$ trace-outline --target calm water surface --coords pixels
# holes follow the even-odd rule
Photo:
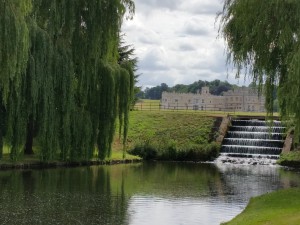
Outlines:
[[[247,204],[250,197],[280,189],[300,186],[300,172],[273,166],[245,166],[217,164],[168,163],[144,163],[128,165],[102,166],[61,169],[14,171],[0,171],[0,224],[99,224],[104,225],[108,224],[115,225],[123,224],[134,225],[163,225],[167,224],[178,225],[182,224],[213,225],[229,220],[241,212]]]

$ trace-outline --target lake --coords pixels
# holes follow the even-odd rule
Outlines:
[[[243,210],[251,197],[259,195],[276,190],[293,187],[300,187],[300,171],[274,166],[258,166],[205,163],[172,163],[150,162],[145,163],[105,166],[100,166],[19,171],[13,170],[0,172],[0,218],[1,224],[86,224],[117,225],[121,224],[136,225],[163,225],[167,224],[178,225],[184,224],[193,225],[216,225],[233,218]]]

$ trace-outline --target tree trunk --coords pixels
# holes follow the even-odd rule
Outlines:
[[[2,130],[1,129],[3,128],[0,127],[0,159],[2,159],[3,153],[3,143]]]
[[[3,149],[4,145],[3,141],[5,132],[4,124],[5,118],[5,111],[4,107],[0,104],[0,159],[2,159],[3,155]],[[1,97],[1,92],[0,95]]]
[[[34,125],[32,116],[30,116],[29,119],[27,126],[27,133],[26,142],[24,150],[24,154],[26,155],[30,155],[34,154],[32,147],[33,147],[33,143],[34,129]]]

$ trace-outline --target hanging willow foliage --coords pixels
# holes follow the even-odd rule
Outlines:
[[[132,96],[133,82],[133,68],[118,65],[118,45],[120,41],[119,35],[121,23],[127,10],[131,17],[135,8],[132,0],[76,0],[26,0],[22,1],[6,0],[0,2],[0,61],[1,65],[0,76],[0,92],[2,100],[0,106],[0,148],[4,137],[11,150],[11,157],[14,161],[23,153],[23,149],[28,133],[28,123],[33,123],[35,142],[39,149],[40,157],[44,162],[59,157],[63,160],[76,160],[89,159],[93,157],[95,148],[98,149],[98,158],[103,159],[110,154],[116,119],[121,119],[124,123],[124,136],[127,136],[128,122],[128,105]]]
[[[225,0],[223,11],[220,14],[221,21],[220,32],[227,42],[228,60],[232,62],[238,70],[237,77],[242,71],[246,71],[259,86],[262,90],[262,86],[266,96],[266,107],[270,116],[273,112],[273,92],[277,89],[280,110],[283,118],[293,118],[295,122],[298,141],[300,132],[300,106],[299,102],[300,96],[300,48],[299,44],[300,26],[300,1],[294,0],[285,1],[279,0],[270,0],[266,1],[256,0]]]

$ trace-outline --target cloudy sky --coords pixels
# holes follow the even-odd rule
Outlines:
[[[250,82],[242,78],[237,81],[231,68],[226,65],[225,46],[224,42],[221,38],[217,38],[218,34],[218,23],[216,23],[216,13],[222,10],[223,0],[135,0],[136,8],[136,12],[133,20],[125,21],[121,30],[126,34],[125,41],[126,43],[134,46],[136,55],[139,61],[138,64],[140,76],[139,79],[139,86],[146,87],[159,85],[166,82],[170,87],[176,84],[190,84],[196,81],[201,80],[211,81],[216,79],[225,80],[233,84],[244,85]]]

